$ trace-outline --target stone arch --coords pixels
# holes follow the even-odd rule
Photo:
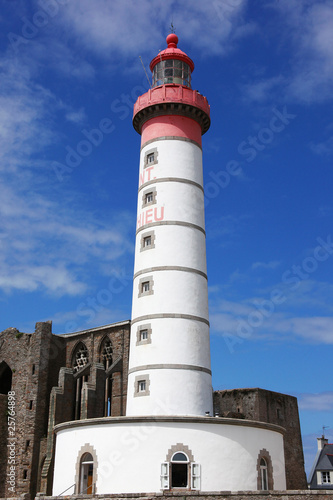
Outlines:
[[[88,443],[85,443],[79,451],[77,458],[75,472],[75,494],[81,493],[80,487],[81,477],[81,469],[82,459],[86,454],[90,454],[92,456],[93,462],[92,486],[92,494],[96,495],[97,491],[96,484],[98,476],[98,462],[97,455],[96,451],[94,447]],[[82,492],[83,495],[87,493]]]
[[[182,452],[186,454],[189,460],[189,462],[195,462],[194,457],[192,451],[187,447],[189,446],[182,444],[184,443],[178,443],[175,445],[171,446],[166,456],[166,462],[170,462],[171,460],[173,455],[177,452]]]
[[[11,392],[12,384],[12,371],[8,364],[4,361],[3,360],[0,364],[0,394],[6,394],[6,396],[10,390]]]
[[[265,489],[268,490],[273,490],[274,488],[273,473],[273,469],[272,460],[269,452],[264,448],[259,452],[257,460],[257,489],[260,491]],[[265,482],[263,478],[265,473],[265,469],[267,474],[266,489],[264,482]],[[264,461],[266,465],[262,465]]]

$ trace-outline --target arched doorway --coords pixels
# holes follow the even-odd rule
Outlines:
[[[3,361],[0,365],[0,394],[6,394],[6,396],[10,390],[11,392],[12,382],[12,371],[5,361]]]
[[[86,453],[81,457],[80,470],[80,474],[79,493],[86,494],[93,494],[93,474],[94,464],[92,455],[90,453]]]

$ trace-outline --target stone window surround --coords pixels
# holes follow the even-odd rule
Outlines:
[[[150,394],[150,382],[149,375],[147,374],[145,375],[139,375],[135,377],[134,388],[134,397],[140,397],[149,396]],[[139,382],[142,382],[140,381],[145,381],[146,383],[146,390],[144,391],[139,391],[138,386]]]
[[[262,458],[266,461],[267,467],[267,474],[268,490],[273,490],[274,488],[273,473],[273,469],[272,460],[270,455],[268,451],[264,448],[265,449],[260,450],[258,455],[257,462],[257,487],[258,491],[262,491],[261,486],[262,486],[261,481],[261,473],[260,462]]]
[[[151,167],[152,166],[157,164],[158,162],[158,151],[157,147],[149,149],[145,153],[144,160],[144,164],[143,168]],[[153,153],[154,153],[154,161],[150,163],[148,163],[148,156]]]
[[[151,342],[151,338],[152,332],[151,323],[147,323],[149,324],[143,324],[137,327],[136,337],[137,336],[136,346],[150,344]],[[148,338],[143,340],[140,340],[140,334],[142,330],[147,330]]]
[[[92,493],[96,495],[96,484],[98,476],[97,472],[98,464],[97,455],[95,450],[93,446],[86,442],[79,451],[77,460],[76,464],[75,485],[75,489],[74,494],[78,494],[80,486],[81,474],[81,463],[83,455],[87,453],[91,454],[93,458],[93,474]]]
[[[191,491],[191,462],[195,462],[194,457],[192,451],[187,447],[189,446],[182,444],[184,443],[178,443],[175,445],[171,446],[171,447],[168,451],[165,462],[169,463],[169,470],[170,486],[170,490],[178,490],[178,488],[173,488],[171,484],[171,476],[172,458],[175,453],[179,452],[183,452],[188,458],[188,463],[187,461],[188,469],[188,487],[186,488],[181,488],[180,492],[181,491]]]
[[[143,278],[142,277],[139,281],[138,289],[139,288],[138,298],[146,296],[153,295],[154,293],[154,289],[153,291],[154,282],[152,274],[151,276],[147,276]],[[145,282],[149,282],[149,290],[147,291],[143,291],[142,288],[143,283],[147,283]]]
[[[142,207],[140,208],[144,208],[152,205],[157,203],[157,191],[155,187],[153,188],[147,189],[143,191],[142,196]],[[153,197],[152,201],[148,202],[146,202],[146,195],[150,193],[152,193],[152,197]]]
[[[152,249],[153,248],[155,248],[155,238],[156,238],[154,229],[153,230],[142,234],[140,242],[140,252]],[[151,245],[147,246],[144,246],[144,241],[146,237],[151,237]]]

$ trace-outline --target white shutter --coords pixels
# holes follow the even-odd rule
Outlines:
[[[169,463],[167,462],[161,464],[161,477],[160,475],[161,481],[161,488],[162,490],[166,490],[169,489]]]
[[[200,464],[196,463],[192,462],[194,463],[191,463],[191,489],[196,490],[200,490]]]

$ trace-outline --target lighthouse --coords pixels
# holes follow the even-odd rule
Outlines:
[[[133,293],[127,405],[127,415],[199,415],[212,414],[212,394],[209,335],[208,303],[202,158],[202,136],[210,127],[210,109],[206,98],[191,88],[191,78],[195,63],[177,46],[178,40],[177,34],[169,34],[166,40],[168,46],[153,59],[150,65],[152,73],[152,88],[138,99],[134,107],[133,124],[141,139]]]
[[[56,443],[54,457],[53,496],[91,491],[95,494],[140,494],[149,496],[166,491],[189,495],[193,492],[255,491],[269,485],[269,489],[284,490],[286,486],[284,455],[284,429],[278,425],[213,415],[209,335],[202,154],[202,136],[210,127],[210,108],[206,98],[190,86],[195,63],[178,47],[178,37],[173,33],[167,36],[167,47],[151,61],[152,86],[134,105],[133,126],[141,136],[133,291],[126,415],[89,418],[56,424],[54,428]],[[97,398],[98,391],[104,396],[101,376],[83,383],[83,390]],[[95,363],[96,372],[105,368],[99,363]],[[121,355],[110,368],[121,361]]]

